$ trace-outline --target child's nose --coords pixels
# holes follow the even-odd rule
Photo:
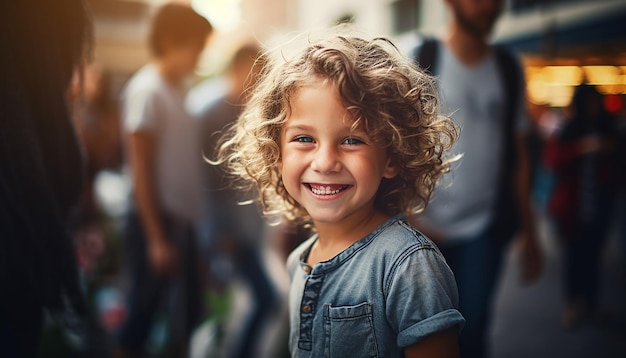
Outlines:
[[[315,171],[325,174],[335,172],[339,172],[341,169],[341,164],[339,160],[339,157],[335,149],[330,146],[321,146],[316,152],[311,164],[311,168]]]

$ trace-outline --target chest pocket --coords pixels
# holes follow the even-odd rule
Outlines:
[[[372,317],[372,304],[367,301],[358,305],[352,306],[342,306],[334,307],[328,304],[324,304],[325,340],[325,352],[324,356],[330,358],[350,357],[355,358],[368,357],[379,357]]]

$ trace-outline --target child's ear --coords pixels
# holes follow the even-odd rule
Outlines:
[[[388,160],[386,166],[383,171],[383,177],[388,179],[392,179],[393,178],[399,173],[399,168],[394,164],[392,162],[389,158]]]

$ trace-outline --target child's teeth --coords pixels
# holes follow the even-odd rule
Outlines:
[[[312,188],[312,190],[315,194],[320,195],[329,195],[337,193],[341,191],[339,189],[335,190],[332,190],[331,186],[325,187],[322,186],[318,188]]]

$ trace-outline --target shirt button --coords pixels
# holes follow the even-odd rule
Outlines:
[[[304,265],[303,268],[304,271],[307,275],[311,273],[312,269],[311,266],[307,265]]]
[[[306,304],[301,307],[301,311],[304,313],[310,313],[312,309],[310,305],[308,304]]]

